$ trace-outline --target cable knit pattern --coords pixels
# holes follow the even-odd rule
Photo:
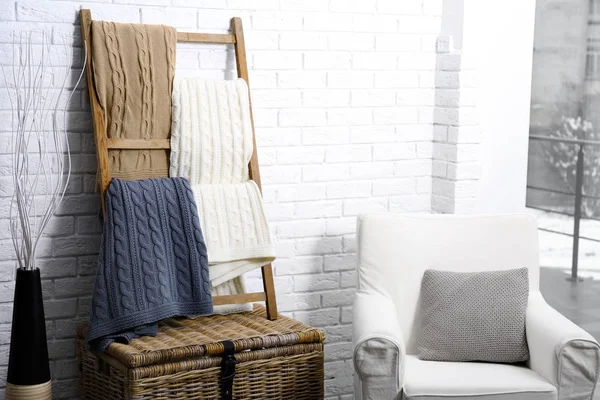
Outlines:
[[[191,229],[193,230],[197,253],[201,259],[198,264],[202,269],[201,273],[196,272],[194,275],[195,279],[200,279],[200,276],[209,276],[207,248],[206,248],[199,220],[198,210],[194,198],[193,191],[189,185],[185,185],[185,195],[187,200],[186,204],[188,204],[190,209],[192,226]],[[212,294],[208,285],[201,285],[202,289],[204,290],[204,294],[209,296]]]
[[[243,183],[249,180],[248,164],[252,155],[253,148],[252,139],[252,128],[249,109],[249,96],[247,84],[243,79],[216,81],[176,76],[173,81],[172,108],[172,144],[170,160],[170,176],[180,176],[188,178],[192,184],[212,184]]]
[[[92,21],[92,56],[94,83],[100,105],[104,112],[105,123],[108,138],[147,139],[166,139],[170,137],[171,121],[171,96],[175,65],[176,32],[174,28],[160,25],[127,24],[99,21]],[[168,150],[145,150],[125,149],[123,150],[110,150],[109,167],[113,177],[125,179],[142,179],[168,176]]]
[[[101,320],[107,320],[109,317],[109,312],[108,308],[107,303],[103,302],[94,302],[94,314]],[[94,293],[94,297],[107,298],[108,294],[106,290],[106,283],[104,279],[100,279],[96,281]],[[99,254],[98,269],[104,269],[103,258],[103,248],[101,248]]]
[[[137,249],[140,257],[141,264],[143,289],[147,292],[143,294],[148,301],[148,305],[152,307],[160,304],[160,300],[158,288],[157,277],[155,273],[157,269],[154,265],[153,250],[154,245],[151,238],[152,232],[149,225],[149,221],[152,217],[146,213],[148,212],[145,206],[149,205],[144,200],[143,187],[140,185],[131,185],[130,189],[133,206],[134,218],[136,224],[137,232],[139,232]],[[151,217],[146,220],[147,215]]]
[[[164,182],[164,192],[167,203],[167,207],[169,226],[171,233],[171,240],[173,244],[174,262],[177,271],[176,275],[177,279],[178,299],[188,298],[191,294],[189,284],[191,277],[190,272],[187,268],[187,264],[190,259],[189,251],[185,236],[184,227],[177,216],[182,215],[182,211],[179,207],[179,199],[175,187],[168,182]]]
[[[145,25],[132,24],[135,34],[136,42],[138,49],[138,60],[140,71],[140,75],[142,79],[141,93],[141,133],[140,137],[147,140],[151,138],[150,133],[152,129],[152,119],[154,112],[153,90],[152,83],[151,59],[149,45],[149,39],[147,35]]]
[[[165,46],[167,50],[166,57],[167,61],[167,65],[168,93],[172,93],[174,73],[175,69],[176,57],[176,46],[172,44],[177,42],[176,33],[174,29],[164,29],[164,36]]]
[[[136,181],[113,180],[107,191],[106,217],[99,258],[99,262],[87,340],[92,350],[103,351],[113,340],[126,341],[141,335],[155,334],[157,321],[177,315],[199,315],[213,313],[207,253],[190,184],[185,178],[162,178]]]
[[[154,182],[150,180],[139,180],[143,198],[139,202],[145,205],[148,218],[148,224],[150,240],[149,248],[150,254],[155,261],[154,267],[158,270],[158,281],[160,300],[160,304],[168,302],[170,297],[170,291],[169,282],[170,278],[167,266],[165,252],[161,245],[163,238],[161,234],[161,227],[160,216],[153,212],[154,204],[157,204],[156,194],[154,190]]]
[[[249,178],[248,164],[252,155],[253,148],[248,86],[243,79],[224,81],[202,80],[197,78],[175,77],[173,82],[171,155],[170,175],[186,177],[190,180],[200,215],[200,221],[207,244],[211,284],[213,288],[213,296],[246,292],[242,274],[271,262],[275,257],[274,250],[258,187]],[[217,313],[246,310],[237,306],[215,307]]]
[[[239,184],[205,185],[192,185],[195,201],[202,213],[201,224],[209,228],[203,230],[208,252],[211,285],[217,286],[244,273],[267,264],[275,259],[275,254],[271,239],[267,221],[263,208],[258,188],[254,180]]]
[[[110,110],[110,122],[108,125],[108,133],[109,137],[114,137],[118,138],[122,136],[122,126],[125,110],[125,100],[126,96],[125,87],[125,78],[124,74],[118,35],[116,33],[116,28],[115,23],[108,22],[102,25],[105,37],[105,44],[108,55],[108,60],[111,70],[111,82],[113,86],[112,99],[112,107]]]
[[[217,212],[216,208],[215,197],[209,195],[201,199],[202,191],[192,191],[192,195],[200,200],[195,201],[200,218],[200,224],[204,227],[202,231],[205,237],[209,236],[217,237],[221,234],[217,223],[209,222],[218,220]],[[246,293],[246,287],[243,275],[241,275],[233,279],[218,285],[212,287],[212,295],[228,295],[233,294]],[[232,304],[226,305],[214,306],[214,312],[218,314],[226,314],[250,311],[253,309],[252,304]]]
[[[114,244],[115,264],[117,277],[120,307],[127,313],[131,312],[135,309],[133,295],[134,293],[132,284],[133,280],[131,275],[129,255],[129,242],[124,204],[119,193],[112,192],[109,197],[111,201],[109,203],[112,207],[112,218],[114,222],[113,228],[114,236]]]

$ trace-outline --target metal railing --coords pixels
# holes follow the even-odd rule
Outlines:
[[[570,279],[574,281],[578,281],[579,240],[582,239],[600,243],[600,239],[597,239],[580,235],[580,225],[581,219],[587,219],[600,221],[600,219],[592,217],[582,216],[582,202],[584,198],[600,200],[599,196],[583,195],[584,164],[585,156],[584,146],[596,146],[600,148],[600,141],[583,140],[564,138],[560,138],[538,135],[530,135],[528,139],[539,141],[572,144],[578,146],[576,165],[576,172],[575,193],[527,185],[527,189],[531,189],[536,190],[564,195],[575,196],[573,214],[566,212],[536,206],[526,205],[530,208],[553,213],[570,216],[574,218],[573,234],[544,228],[538,228],[542,231],[573,237],[572,262]]]

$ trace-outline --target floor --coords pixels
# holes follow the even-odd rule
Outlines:
[[[568,280],[570,270],[562,270],[555,268],[541,267],[540,289],[546,300],[551,306],[560,312],[572,321],[583,328],[600,341],[600,281],[590,277],[575,283]],[[600,391],[597,392],[592,400],[600,400]]]
[[[568,280],[569,274],[569,270],[562,270],[555,268],[542,267],[541,271],[540,286],[541,291],[548,303],[553,307],[575,323],[583,328],[600,341],[600,281],[590,277],[575,283]]]
[[[543,231],[539,231],[539,239],[541,274],[541,290],[548,303],[564,315],[591,333],[600,342],[600,243],[584,239],[580,240],[579,261],[579,276],[584,279],[576,283],[568,280],[572,262],[572,253],[573,241],[571,237]],[[536,218],[539,227],[566,233],[572,233],[573,227],[573,218],[567,216],[528,209]],[[581,232],[582,236],[600,239],[600,221],[582,220],[581,225]]]
[[[541,231],[539,235],[541,272],[540,283],[540,288],[547,302],[553,307],[575,323],[583,328],[600,341],[600,243],[587,240],[580,240],[579,263],[579,276],[584,279],[575,283],[567,279],[570,275],[572,256],[573,239],[568,236]],[[534,210],[529,210],[536,217],[539,227],[571,234],[573,230],[573,218]],[[582,220],[581,225],[581,235],[600,240],[600,221]],[[600,400],[600,390],[594,395],[594,400]]]

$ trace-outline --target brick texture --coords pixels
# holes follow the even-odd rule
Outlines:
[[[431,121],[434,125],[434,135],[430,150],[433,161],[433,175],[428,187],[432,197],[432,211],[446,213],[467,213],[473,210],[480,176],[479,152],[480,132],[474,93],[476,88],[476,75],[473,66],[469,65],[469,57],[453,49],[451,37],[440,35],[436,41],[437,63],[434,81],[435,87],[435,107],[432,108]]]
[[[76,67],[82,65],[78,15],[79,8],[90,8],[94,18],[122,22],[171,24],[181,30],[225,32],[233,15],[242,17],[247,40],[248,61],[266,209],[277,244],[278,259],[274,264],[280,311],[326,331],[326,388],[328,400],[352,398],[351,324],[353,295],[356,284],[354,222],[359,213],[388,211],[411,212],[449,211],[456,195],[467,204],[478,172],[472,151],[478,136],[471,126],[470,95],[460,93],[462,82],[471,82],[472,76],[460,66],[460,58],[436,45],[441,30],[441,0],[220,0],[123,0],[65,1],[5,0],[0,3],[0,62],[11,77],[12,30],[33,30],[35,41],[42,29],[50,33],[57,52],[65,41],[75,48]],[[100,204],[94,189],[94,147],[86,88],[82,84],[68,106],[66,125],[69,134],[74,167],[70,189],[38,253],[42,271],[55,399],[76,397],[75,325],[88,317],[100,231],[97,216]],[[9,166],[11,121],[9,102],[0,100],[0,280],[3,286],[0,301],[1,347],[8,345],[12,309],[11,295],[14,272],[14,252],[7,232],[9,203],[12,192]],[[177,72],[219,79],[235,77],[234,55],[226,46],[183,44],[178,46]],[[259,271],[248,275],[252,288],[260,288]],[[10,85],[0,78],[1,100]],[[0,359],[0,369],[6,373],[6,359]]]

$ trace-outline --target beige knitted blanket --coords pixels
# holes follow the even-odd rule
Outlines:
[[[104,112],[104,121],[109,138],[144,139],[166,139],[170,137],[171,121],[171,95],[175,64],[176,30],[171,27],[160,25],[126,24],[101,21],[92,21],[92,53],[94,82],[100,105]],[[140,179],[162,177],[168,177],[168,150],[109,150],[109,165],[112,177],[127,179]]]

